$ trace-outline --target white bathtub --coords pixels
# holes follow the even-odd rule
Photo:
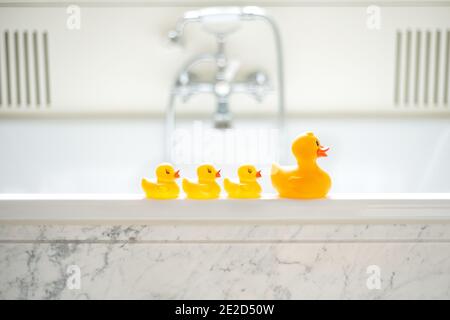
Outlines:
[[[1,147],[0,168],[1,220],[72,221],[76,220],[127,221],[133,222],[176,219],[209,220],[238,220],[355,221],[379,219],[390,221],[409,220],[450,220],[450,119],[408,117],[403,119],[357,117],[290,119],[287,124],[287,141],[291,141],[295,135],[306,130],[313,130],[320,138],[322,143],[331,147],[328,158],[319,159],[320,165],[330,173],[334,184],[328,200],[309,203],[277,199],[268,176],[272,160],[270,152],[277,147],[278,140],[271,140],[272,147],[265,149],[266,155],[252,159],[263,172],[262,180],[264,199],[259,202],[222,200],[206,204],[180,200],[173,203],[147,203],[142,201],[140,177],[153,175],[154,166],[163,160],[164,131],[162,119],[129,118],[25,119],[0,119],[0,143]],[[256,154],[247,154],[247,158],[238,156],[254,144],[250,137],[249,147],[226,149],[236,153],[234,158],[209,152],[216,166],[222,169],[223,176],[234,176],[240,160],[248,160]],[[273,128],[271,119],[249,120],[236,121],[237,139],[242,140],[245,133]],[[177,160],[183,176],[193,176],[196,164],[195,156],[187,159],[184,155]],[[184,119],[180,126],[189,134],[195,130],[190,119]],[[212,144],[226,143],[214,137]],[[195,139],[213,134],[202,132]],[[128,213],[130,206],[134,209],[135,215]],[[211,143],[211,137],[201,143]],[[287,162],[293,163],[290,155]]]
[[[121,118],[104,119],[98,118],[58,119],[0,119],[0,193],[123,193],[140,193],[140,177],[153,175],[154,166],[163,160],[163,119]],[[331,147],[328,158],[320,159],[320,165],[330,173],[333,181],[332,193],[450,193],[450,118],[371,118],[367,117],[351,118],[340,117],[318,118],[293,118],[287,122],[289,141],[300,132],[311,130],[317,134],[323,144]],[[265,193],[273,193],[269,178],[270,162],[269,157],[254,160],[263,172],[262,182]],[[234,176],[239,159],[235,158],[225,163],[214,162],[222,170],[223,176]],[[237,122],[236,128],[270,128],[270,120]],[[183,176],[193,176],[195,164],[193,160],[188,163],[178,164]],[[191,126],[190,122],[186,121],[184,126]],[[286,160],[292,164],[293,157]]]

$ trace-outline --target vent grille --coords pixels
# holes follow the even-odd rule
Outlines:
[[[411,106],[422,107],[444,108],[448,109],[449,105],[449,77],[450,43],[450,30],[408,30],[404,31],[398,30],[396,34],[395,55],[394,104],[398,107],[402,106],[405,107]]]
[[[0,47],[0,110],[22,109],[22,107],[30,109],[32,108],[49,107],[51,103],[50,76],[49,53],[49,41],[47,32],[29,31],[12,31],[6,30],[2,32]]]

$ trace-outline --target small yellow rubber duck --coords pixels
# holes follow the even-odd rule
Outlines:
[[[322,157],[326,157],[329,149],[322,146],[316,136],[312,132],[308,132],[296,138],[292,145],[292,151],[297,160],[298,167],[292,170],[285,169],[275,164],[272,165],[271,179],[274,187],[278,192],[280,197],[289,198],[307,199],[322,198],[326,196],[331,187],[331,180],[328,174],[319,167],[316,162],[317,158]]]
[[[186,179],[183,179],[182,184],[183,189],[189,199],[215,199],[219,197],[221,190],[220,185],[214,180],[220,176],[220,170],[216,170],[212,165],[208,164],[203,164],[197,168],[198,182],[192,182]]]
[[[235,183],[231,181],[227,178],[225,178],[224,183],[224,188],[228,194],[229,198],[244,199],[260,198],[261,191],[261,187],[256,180],[256,179],[261,177],[261,170],[257,171],[253,165],[241,165],[238,170],[239,183]]]
[[[144,178],[141,181],[141,186],[145,193],[147,198],[152,199],[176,199],[179,195],[180,189],[174,179],[179,178],[179,170],[175,171],[172,165],[167,163],[164,163],[159,165],[156,169],[156,182],[151,182]]]

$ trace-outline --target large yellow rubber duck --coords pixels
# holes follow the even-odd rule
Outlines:
[[[260,198],[261,191],[261,187],[258,183],[256,179],[261,177],[261,172],[256,170],[256,168],[252,165],[241,165],[238,170],[239,183],[235,183],[229,180],[228,178],[224,179],[224,188],[228,194],[229,198],[246,199],[256,198]]]
[[[182,184],[183,189],[189,199],[215,199],[219,197],[221,190],[220,185],[214,180],[220,176],[220,170],[216,170],[212,165],[208,164],[203,164],[197,168],[198,182],[192,182],[186,179],[183,179]]]
[[[179,195],[180,189],[174,179],[179,178],[179,170],[176,172],[172,165],[165,163],[160,165],[156,169],[156,182],[151,182],[144,178],[141,181],[141,186],[145,193],[147,198],[152,199],[176,199]]]
[[[306,199],[325,198],[331,186],[331,180],[328,174],[319,167],[316,162],[317,158],[322,157],[326,157],[329,149],[322,146],[317,138],[311,131],[296,138],[292,145],[292,151],[297,160],[298,166],[297,168],[290,170],[281,167],[275,164],[272,165],[271,179],[274,187],[278,192],[280,197],[291,198]]]

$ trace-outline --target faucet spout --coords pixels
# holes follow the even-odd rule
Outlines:
[[[216,113],[214,115],[214,127],[217,129],[227,129],[232,127],[232,116],[230,110],[229,112],[229,108],[228,101],[225,99],[219,99]]]

